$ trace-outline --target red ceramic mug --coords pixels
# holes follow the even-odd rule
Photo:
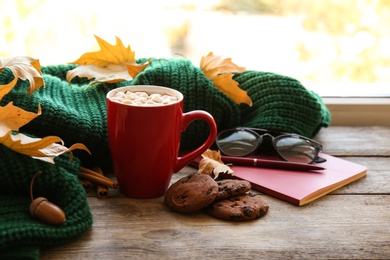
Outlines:
[[[128,197],[145,199],[158,197],[164,195],[170,183],[173,173],[177,172],[199,156],[213,144],[217,133],[216,123],[211,115],[207,111],[197,110],[183,113],[183,96],[180,92],[170,88],[155,86],[138,85],[122,87],[111,90],[106,96],[107,106],[108,137],[115,175],[117,179],[121,193]],[[179,150],[181,135],[192,121],[199,119],[206,121],[210,130],[208,138],[197,148],[179,157]],[[149,94],[167,95],[176,99],[168,104],[158,103],[153,105],[143,104],[125,104],[131,102],[122,95],[128,91],[130,96],[138,92],[145,92]]]

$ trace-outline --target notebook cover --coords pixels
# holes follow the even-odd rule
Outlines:
[[[297,171],[277,169],[252,167],[234,165],[230,167],[234,172],[234,177],[240,179],[247,180],[252,184],[252,188],[259,191],[270,195],[294,204],[300,206],[310,202],[328,193],[360,178],[366,175],[367,168],[364,166],[322,153],[319,155],[328,161],[317,165],[323,166],[326,170],[314,171]]]

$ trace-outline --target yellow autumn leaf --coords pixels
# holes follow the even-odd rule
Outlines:
[[[244,72],[246,68],[238,66],[234,63],[233,63],[231,58],[222,58],[222,56],[218,56],[213,54],[213,52],[210,52],[207,56],[203,56],[201,59],[201,64],[200,66],[202,70],[203,70],[207,78],[211,79],[215,76],[221,73],[227,73]]]
[[[33,138],[20,133],[14,134],[9,130],[4,136],[0,135],[0,143],[13,150],[19,153],[30,156],[34,158],[54,164],[54,158],[62,154],[67,153],[71,153],[71,159],[72,157],[71,151],[77,149],[81,149],[87,151],[90,155],[90,152],[86,146],[80,143],[75,144],[69,148],[65,147],[62,140],[58,137],[54,136],[49,136],[42,138]]]
[[[26,93],[31,94],[42,86],[44,86],[44,80],[42,76],[41,68],[39,60],[29,57],[17,56],[18,57],[2,58],[0,60],[0,74],[5,68],[9,68],[12,72],[15,78],[12,82],[6,85],[0,85],[0,99],[11,90],[14,85],[15,85],[18,78],[29,81],[30,85]],[[13,86],[10,88],[11,84]]]
[[[92,86],[98,82],[115,83],[132,79],[132,77],[128,70],[128,65],[141,66],[136,63],[135,57],[135,53],[129,45],[125,47],[120,38],[116,37],[116,44],[112,45],[95,35],[95,37],[100,47],[100,51],[94,52],[88,52],[84,54],[78,59],[70,64],[78,64],[79,66],[72,70],[68,71],[66,78],[69,83],[76,76],[95,80],[91,84]]]
[[[103,68],[97,66],[93,64],[89,64],[87,65],[81,65],[67,72],[66,78],[68,82],[71,82],[73,78],[77,76],[86,78],[90,80],[94,79],[94,81],[90,83],[91,86],[96,84],[100,82],[111,83],[117,83],[123,81],[131,80],[132,79],[128,72],[125,64],[118,65],[116,64],[110,64]]]
[[[26,111],[18,107],[13,105],[13,101],[4,106],[5,107],[0,106],[0,143],[10,149],[22,154],[28,155],[34,158],[53,163],[55,157],[64,153],[70,152],[75,149],[81,149],[91,153],[83,144],[76,144],[69,148],[65,147],[62,140],[58,137],[54,136],[50,136],[43,138],[32,138],[20,133],[13,134],[13,131],[18,131],[20,127],[25,125],[40,115],[41,115],[41,106],[38,104],[38,112],[36,113]]]
[[[38,112],[36,113],[26,111],[18,107],[13,105],[13,102],[9,102],[5,107],[0,106],[0,136],[4,135],[7,132],[11,130],[14,131],[18,131],[20,127],[24,126],[35,118],[41,115],[41,107],[42,106],[38,105]]]
[[[243,103],[252,106],[252,101],[245,90],[240,89],[237,82],[232,79],[234,75],[232,74],[221,74],[217,76],[216,76],[213,81],[216,87],[232,99],[236,104],[240,104]]]
[[[131,63],[127,63],[126,65],[128,73],[132,78],[136,77],[139,73],[143,71],[150,63],[152,61],[148,60],[147,62],[140,64],[134,63],[136,64]]]
[[[127,62],[135,62],[135,52],[131,50],[130,44],[126,48],[123,44],[120,38],[116,36],[116,45],[112,45],[99,37],[95,35],[95,39],[96,39],[100,47],[100,51],[94,52],[89,52],[84,54],[78,59],[71,64],[77,64],[84,65],[93,64],[99,67],[103,68],[108,65],[113,64],[123,64]]]
[[[239,66],[232,62],[231,58],[226,58],[224,59],[220,56],[216,56],[211,51],[208,55],[201,58],[200,67],[204,74],[208,78],[214,83],[215,87],[224,93],[232,99],[235,103],[239,104],[244,103],[252,107],[252,101],[247,92],[239,88],[239,84],[233,79],[234,73],[244,72],[245,68]]]
[[[17,77],[13,77],[15,78],[9,83],[4,85],[0,85],[0,100],[7,94],[11,91],[11,90],[16,84],[18,79]]]
[[[199,168],[198,172],[199,174],[203,174],[214,175],[214,179],[218,178],[220,173],[221,174],[228,174],[233,175],[234,173],[232,169],[227,165],[226,165],[222,162],[221,157],[220,151],[217,151],[209,149],[202,154],[202,158],[199,163]]]

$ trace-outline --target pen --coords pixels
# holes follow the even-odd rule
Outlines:
[[[286,161],[268,160],[256,158],[243,157],[225,156],[220,157],[225,164],[230,163],[238,165],[247,166],[269,168],[285,169],[296,170],[308,171],[317,170],[324,170],[325,168],[316,165],[299,163],[289,162]]]

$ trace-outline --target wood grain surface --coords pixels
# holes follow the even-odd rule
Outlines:
[[[323,130],[314,138],[323,143],[325,153],[368,166],[367,176],[304,206],[298,207],[264,194],[261,195],[270,207],[267,215],[263,218],[249,222],[237,223],[219,220],[200,212],[186,215],[172,212],[164,206],[163,198],[140,200],[123,197],[119,192],[112,190],[109,198],[99,200],[93,192],[88,194],[88,200],[94,219],[93,227],[80,239],[74,242],[42,251],[40,259],[390,259],[390,127],[331,127]],[[172,183],[182,177],[197,170],[190,167],[186,167],[181,171],[173,176]]]

